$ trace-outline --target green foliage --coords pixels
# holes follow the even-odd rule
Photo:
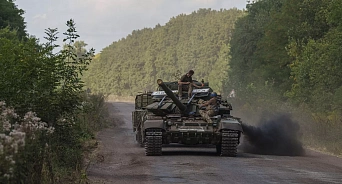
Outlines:
[[[341,57],[342,57],[341,52],[342,50],[340,46],[342,42],[342,32],[336,28],[331,28],[324,37],[318,40],[311,40],[304,46],[302,46],[301,54],[296,56],[296,61],[292,66],[292,73],[294,81],[294,84],[290,94],[293,100],[308,103],[317,111],[324,112],[332,111],[333,97],[335,92],[342,84],[342,76],[340,71],[342,70]]]
[[[80,76],[85,69],[91,59],[94,52],[93,49],[81,56],[77,56],[77,53],[74,53],[73,39],[77,37],[73,21],[67,21],[68,31],[66,34],[69,42],[65,49],[54,55],[53,50],[58,46],[53,44],[56,39],[56,30],[50,29],[46,30],[48,34],[48,43],[43,45],[38,45],[37,40],[30,38],[24,42],[17,39],[11,40],[5,37],[0,38],[0,52],[1,50],[0,60],[1,66],[0,71],[1,75],[0,84],[5,89],[0,91],[0,100],[6,101],[6,103],[12,106],[20,112],[23,109],[29,109],[35,111],[44,121],[51,122],[55,122],[57,118],[60,114],[72,112],[82,102],[78,95],[82,91],[83,85]]]
[[[228,81],[228,77],[229,65],[230,58],[229,53],[230,49],[229,45],[223,45],[218,55],[219,55],[219,57],[217,61],[213,64],[212,68],[213,68],[211,72],[209,74],[208,80],[212,82],[210,82],[210,87],[215,91],[217,91],[223,93],[224,91],[224,86],[226,81]]]
[[[18,39],[16,31],[12,31],[8,28],[0,29],[0,76],[0,101],[4,101],[10,106],[16,109],[19,115],[23,115],[29,111],[36,112],[41,120],[56,128],[54,133],[50,138],[37,136],[35,141],[26,140],[27,144],[21,149],[26,154],[21,154],[14,158],[16,162],[15,173],[10,180],[16,183],[41,183],[64,182],[62,172],[70,176],[75,172],[79,172],[82,164],[82,155],[84,151],[83,143],[94,137],[94,132],[105,126],[108,115],[104,101],[105,99],[103,95],[94,95],[86,94],[82,91],[84,86],[81,77],[86,69],[93,57],[94,50],[87,51],[84,47],[87,45],[81,41],[75,41],[79,36],[76,31],[74,20],[71,20],[66,23],[69,28],[64,34],[67,38],[63,41],[68,42],[61,51],[54,53],[54,50],[60,46],[55,44],[58,32],[57,29],[46,29],[48,43],[44,44],[39,44],[35,38]],[[1,121],[0,135],[3,125]]]
[[[25,42],[18,41],[18,38],[9,39],[5,37],[0,37],[0,52],[2,53],[0,56],[0,63],[2,67],[0,69],[0,84],[4,90],[0,90],[0,100],[6,101],[10,105],[18,109],[22,107],[28,109],[33,108],[35,104],[39,105],[38,101],[43,100],[44,96],[39,96],[35,98],[38,93],[43,95],[46,90],[52,90],[48,88],[51,86],[50,80],[41,80],[42,76],[50,77],[45,73],[42,72],[48,67],[49,63],[47,59],[43,58],[40,60],[35,59],[39,58],[43,55],[37,51],[38,47],[35,39],[29,39]],[[14,32],[11,33],[7,32],[6,35],[15,34]]]
[[[342,86],[340,87],[337,89],[336,89],[333,99],[333,109],[337,110],[340,109],[338,110],[342,109]]]
[[[341,1],[307,0],[260,0],[249,4],[247,8],[247,15],[238,20],[230,43],[231,47],[230,53],[231,57],[229,64],[230,68],[228,75],[229,82],[225,84],[236,90],[238,95],[236,102],[245,112],[249,111],[253,114],[258,109],[282,109],[283,105],[291,103],[296,105],[294,113],[300,107],[304,107],[314,115],[308,116],[311,122],[305,124],[304,134],[322,145],[328,142],[340,142],[341,138],[338,135],[340,119],[331,117],[340,117],[342,111],[340,103],[342,81],[341,70],[342,72],[341,58],[342,30],[341,21],[342,5]],[[337,144],[331,146],[330,150],[342,145]],[[265,83],[270,84],[266,89]],[[261,108],[259,104],[266,104]],[[325,140],[319,140],[324,136]]]
[[[53,173],[52,181],[59,183],[66,183],[81,179],[82,169],[84,165],[84,153],[90,151],[87,149],[92,149],[91,145],[87,146],[87,141],[95,139],[95,133],[99,130],[108,126],[110,122],[108,108],[105,102],[105,96],[101,94],[90,94],[85,92],[80,95],[83,100],[82,103],[75,112],[61,116],[56,127],[55,132],[50,142],[51,146],[50,145],[51,152],[49,153],[52,165]]]
[[[235,82],[238,81],[244,85],[258,80],[262,86],[263,81],[272,81],[279,93],[284,93],[292,88],[293,81],[289,80],[292,75],[290,66],[294,63],[294,55],[289,54],[289,50],[294,53],[302,52],[300,48],[307,43],[311,39],[321,39],[329,29],[324,9],[328,8],[328,2],[319,0],[300,1],[290,0],[262,0],[248,6],[248,15],[238,21],[233,36],[231,46],[232,46],[231,53],[232,57],[231,66],[232,70],[231,75]],[[295,45],[298,47],[293,47]]]
[[[22,9],[18,9],[18,7],[14,4],[14,0],[0,0],[0,29],[2,29],[8,27],[12,30],[15,30],[18,37],[19,39],[27,37],[25,29],[26,27],[24,20],[25,19],[21,16],[25,13],[24,12]]]
[[[193,78],[200,81],[203,79],[212,84],[217,92],[223,93],[223,81],[227,79],[227,73],[229,58],[227,54],[229,50],[229,43],[234,25],[235,21],[240,17],[244,15],[243,11],[235,9],[217,11],[209,9],[200,9],[188,15],[182,14],[172,18],[165,26],[158,25],[153,28],[147,28],[140,30],[135,30],[128,36],[110,45],[103,50],[90,65],[89,69],[84,78],[87,86],[95,92],[125,96],[134,95],[142,91],[156,90],[156,81],[159,77],[165,81],[174,81],[192,68],[195,72]]]

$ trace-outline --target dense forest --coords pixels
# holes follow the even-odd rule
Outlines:
[[[308,0],[261,0],[249,2],[245,10],[232,9],[219,11],[208,9],[200,9],[188,15],[182,14],[172,18],[163,26],[157,25],[153,28],[147,28],[140,30],[136,30],[126,37],[114,42],[97,55],[85,77],[86,84],[95,92],[101,92],[124,96],[133,95],[146,90],[154,90],[156,79],[175,80],[189,69],[195,69],[194,79],[208,81],[214,90],[226,96],[230,90],[235,89],[236,99],[230,99],[234,104],[237,111],[244,118],[248,117],[261,117],[263,113],[286,112],[296,116],[301,123],[305,143],[311,146],[318,146],[330,151],[341,154],[341,133],[342,95],[342,44],[342,1]],[[247,118],[254,122],[256,118]]]
[[[154,90],[156,87],[156,81],[159,77],[165,81],[174,81],[192,68],[195,72],[194,79],[209,81],[213,89],[219,92],[223,92],[223,84],[227,79],[227,74],[229,59],[228,53],[230,48],[229,44],[236,20],[244,15],[244,11],[236,9],[224,10],[219,11],[208,9],[200,9],[188,15],[182,14],[172,18],[166,25],[162,26],[158,24],[153,28],[147,28],[140,30],[136,30],[126,37],[113,43],[101,51],[89,68],[84,78],[87,86],[91,88],[93,92],[101,92],[119,95],[134,95],[141,91]]]
[[[232,36],[230,53],[231,59],[229,64],[230,70],[228,74],[230,80],[228,85],[235,89],[238,95],[236,101],[244,115],[253,113],[258,115],[257,111],[265,111],[258,116],[277,112],[284,112],[292,114],[300,124],[304,142],[308,146],[317,147],[338,154],[342,154],[342,125],[342,49],[341,45],[342,41],[342,1],[334,0],[330,1],[320,0],[260,0],[247,6],[247,14],[236,22],[235,29]]]
[[[248,6],[248,15],[238,20],[236,26],[231,43],[231,54],[232,58],[230,63],[231,71],[228,75],[232,77],[231,84],[240,89],[251,84],[259,86],[267,84],[273,88],[279,94],[286,100],[299,104],[305,104],[310,105],[311,109],[317,112],[342,111],[342,65],[341,58],[342,24],[341,20],[342,8],[342,1],[309,0],[305,1],[291,0],[263,0]]]

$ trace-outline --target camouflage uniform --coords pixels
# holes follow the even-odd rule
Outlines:
[[[208,101],[203,103],[206,108],[205,110],[199,110],[200,115],[209,123],[212,123],[212,121],[210,117],[217,115],[218,111],[218,107],[217,98],[215,97],[213,98],[212,98]]]
[[[191,96],[192,91],[193,89],[192,82],[192,78],[191,76],[187,76],[187,74],[183,75],[179,81],[182,82],[190,82],[190,84],[178,84],[178,91],[179,95],[177,96],[182,97],[182,92],[183,90],[188,91],[188,98],[192,97]]]

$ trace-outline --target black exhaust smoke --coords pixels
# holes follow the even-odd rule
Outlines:
[[[265,120],[260,122],[258,127],[243,124],[244,136],[244,141],[242,145],[242,151],[250,153],[268,155],[296,156],[304,155],[305,151],[304,150],[302,144],[299,140],[299,130],[300,128],[298,123],[292,120],[290,116],[285,114],[283,114],[269,120]]]

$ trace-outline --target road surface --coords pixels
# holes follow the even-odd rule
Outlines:
[[[216,184],[220,183],[239,184],[248,184],[289,183],[293,184],[334,183],[338,184],[342,183],[342,159],[340,158],[307,150],[305,156],[298,156],[294,157],[286,156],[260,155],[245,153],[239,150],[237,157],[217,157],[215,148],[205,148],[169,147],[163,148],[163,156],[144,156],[144,148],[140,147],[136,144],[134,134],[132,130],[131,113],[134,109],[134,103],[116,102],[112,104],[117,121],[117,126],[106,129],[100,132],[97,137],[100,143],[97,159],[92,162],[88,169],[87,174],[89,179],[89,183],[103,183],[107,184],[111,183],[126,184],[139,183],[143,184],[176,183],[187,183]]]

